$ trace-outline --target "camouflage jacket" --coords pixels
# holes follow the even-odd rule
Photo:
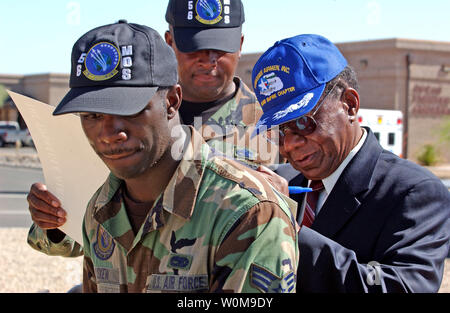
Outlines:
[[[297,235],[294,216],[283,199],[259,174],[232,160],[216,155],[194,130],[190,144],[168,185],[150,210],[136,237],[129,222],[121,193],[123,181],[110,174],[106,182],[94,195],[88,205],[83,225],[84,253],[83,287],[85,292],[295,292],[298,257]]]
[[[262,136],[251,137],[254,127],[263,113],[255,95],[243,81],[239,78],[235,76],[234,81],[237,87],[236,95],[223,105],[205,121],[194,119],[194,126],[201,134],[211,147],[225,154],[227,157],[239,160],[254,168],[259,164],[269,164],[280,163],[278,147],[271,144]]]
[[[254,126],[263,112],[254,94],[239,78],[235,77],[234,80],[238,89],[234,97],[222,106],[204,123],[199,126],[194,124],[208,144],[214,149],[223,153],[232,158],[253,168],[257,167],[258,164],[270,164],[277,163],[278,157],[278,148],[267,145],[267,141],[261,137],[256,137],[250,140],[250,136]],[[82,247],[68,236],[58,243],[54,243],[47,237],[46,232],[33,224],[28,235],[28,242],[31,247],[43,253],[50,255],[56,255],[70,257],[75,257],[83,254]],[[290,202],[292,208],[297,204]],[[256,151],[263,151],[261,154]]]

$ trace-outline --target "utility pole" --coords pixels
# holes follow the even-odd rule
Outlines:
[[[406,160],[408,157],[408,145],[409,118],[410,96],[410,80],[411,72],[410,68],[411,62],[411,54],[408,52],[406,56],[406,68],[407,72],[406,77],[406,97],[405,101],[404,118],[403,140],[403,156]]]

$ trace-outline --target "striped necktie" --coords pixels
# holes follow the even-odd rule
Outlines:
[[[306,201],[304,215],[302,222],[302,226],[312,227],[311,226],[314,220],[315,216],[316,207],[320,192],[324,189],[324,186],[321,180],[312,180],[309,187],[312,188],[312,191],[307,193],[306,196]]]

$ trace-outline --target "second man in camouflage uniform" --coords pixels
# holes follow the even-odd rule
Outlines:
[[[241,54],[244,37],[242,33],[242,25],[245,20],[244,8],[241,0],[224,1],[220,0],[191,1],[187,0],[170,0],[166,12],[166,20],[169,25],[169,30],[165,34],[166,41],[174,50],[178,61],[179,81],[183,91],[183,100],[180,110],[180,116],[183,124],[193,125],[213,148],[224,153],[229,157],[236,159],[256,168],[258,164],[269,164],[278,163],[279,157],[278,147],[270,144],[262,137],[250,138],[255,125],[263,113],[254,94],[248,86],[235,74]]]

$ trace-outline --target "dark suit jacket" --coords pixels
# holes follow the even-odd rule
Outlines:
[[[439,289],[443,274],[444,262],[449,250],[450,224],[450,193],[440,180],[424,168],[382,149],[371,131],[367,128],[368,136],[361,149],[346,167],[310,228],[302,227],[299,236],[300,256],[297,291],[302,292],[435,292]],[[301,178],[297,177],[289,184],[299,184]]]

